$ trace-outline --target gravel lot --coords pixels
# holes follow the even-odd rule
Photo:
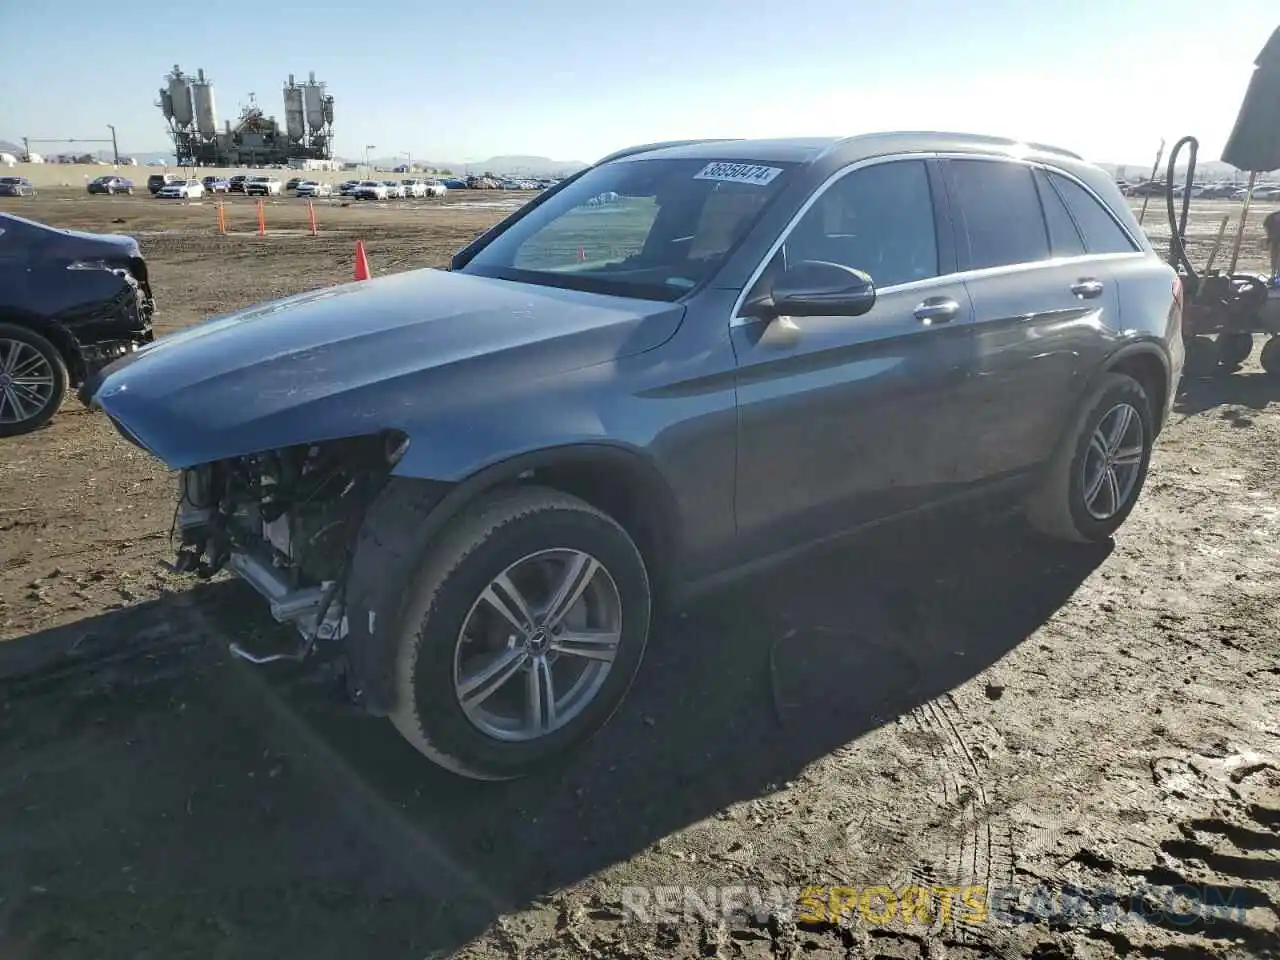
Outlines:
[[[1092,957],[1255,958],[1280,954],[1280,386],[1252,363],[1233,377],[1188,381],[1157,451],[1143,500],[1112,546],[1069,550],[1042,547],[1007,519],[958,517],[870,534],[704,600],[660,625],[630,700],[604,733],[560,768],[515,784],[481,786],[437,774],[383,722],[347,711],[328,673],[251,668],[226,656],[227,639],[277,629],[243,585],[225,580],[194,587],[162,569],[172,512],[171,478],[97,417],[69,403],[47,429],[1,444],[0,504],[0,957],[477,957]],[[257,237],[252,203],[229,205],[230,237],[216,235],[214,206],[50,191],[35,200],[0,200],[0,208],[64,226],[138,235],[152,266],[161,334],[222,311],[349,279],[355,239],[363,238],[375,273],[435,265],[501,215],[507,195],[453,193],[444,203],[317,204],[321,237],[307,237],[304,203],[268,202],[268,236]],[[1005,904],[980,921],[960,909],[876,924],[877,903],[816,924],[778,913],[749,922],[639,923],[624,916],[627,885],[724,885],[787,889],[813,885],[986,887]],[[1202,263],[1220,216],[1238,205],[1201,203],[1195,211],[1193,257]],[[1264,266],[1255,226],[1242,265]],[[1148,227],[1164,219],[1153,202]]]

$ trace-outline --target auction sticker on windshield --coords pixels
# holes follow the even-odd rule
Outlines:
[[[725,162],[712,162],[695,175],[694,179],[699,179],[767,185],[782,172],[781,168],[759,165]]]

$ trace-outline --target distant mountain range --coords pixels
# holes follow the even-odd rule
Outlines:
[[[1217,161],[1198,161],[1196,167],[1196,179],[1200,181],[1231,180],[1246,181],[1248,175],[1230,165]],[[1099,163],[1098,165],[1113,175],[1122,172],[1126,180],[1144,180],[1150,177],[1152,169],[1152,159],[1142,164],[1129,164]],[[1168,153],[1162,157],[1156,179],[1163,179],[1167,171]],[[1179,181],[1185,175],[1185,160],[1178,168]]]
[[[492,172],[497,174],[530,177],[565,177],[589,165],[579,160],[559,160],[533,155],[500,155],[481,160],[465,161],[434,160],[419,158],[413,160],[416,166],[452,171],[457,174]],[[1197,164],[1197,180],[1234,180],[1243,182],[1247,177],[1233,166],[1217,161],[1204,161]],[[1121,172],[1127,180],[1147,179],[1151,171],[1151,160],[1141,163],[1099,163],[1101,167],[1114,176]],[[143,164],[156,159],[173,163],[173,154],[167,151],[121,152]],[[404,163],[404,156],[372,158],[371,162],[375,167],[391,168]],[[21,156],[23,151],[20,144],[0,139],[0,152]],[[113,158],[110,150],[91,151],[107,162]],[[1165,176],[1167,153],[1162,160],[1158,177]],[[363,163],[363,157],[348,158],[343,161]],[[66,151],[53,150],[52,155]]]
[[[565,177],[589,165],[578,160],[555,160],[547,157],[528,155],[502,155],[468,162],[415,158],[414,164],[421,167],[452,170],[456,173],[467,171],[478,173],[488,171],[502,175],[517,175],[529,177]],[[131,151],[121,150],[121,154],[135,159],[141,164],[156,160],[174,162],[172,151]],[[378,167],[390,168],[405,163],[404,156],[371,158],[371,162]],[[24,152],[20,143],[0,140],[0,152],[21,156]],[[114,158],[111,150],[77,151],[86,152],[108,162]],[[66,149],[48,150],[48,157],[71,152],[75,145],[69,144]],[[362,157],[348,158],[344,162],[364,162]]]
[[[502,175],[514,175],[530,177],[564,177],[577,172],[590,164],[574,160],[562,161],[540,156],[522,155],[500,155],[481,160],[463,161],[434,160],[416,157],[412,160],[415,166],[452,171],[459,174],[466,172],[480,174],[487,171]],[[405,163],[405,157],[370,158],[374,166],[388,168]],[[363,158],[345,158],[347,162],[363,162]]]

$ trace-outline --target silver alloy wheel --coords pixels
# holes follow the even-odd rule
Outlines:
[[[12,339],[0,339],[0,424],[21,424],[39,415],[51,401],[55,391],[54,372],[49,362],[39,350],[25,341]]]
[[[1112,407],[1101,419],[1091,437],[1083,466],[1082,489],[1085,506],[1091,516],[1098,521],[1107,521],[1115,516],[1127,505],[1138,482],[1145,450],[1143,421],[1137,410],[1126,401]]]
[[[574,720],[595,699],[611,668],[622,638],[622,607],[619,591],[607,569],[588,553],[570,549],[547,549],[520,559],[494,578],[471,607],[457,639],[454,661],[454,691],[471,724],[493,738],[508,742],[529,741],[544,737]]]

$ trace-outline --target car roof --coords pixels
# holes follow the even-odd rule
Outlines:
[[[722,159],[761,162],[808,164],[833,155],[847,163],[884,154],[933,152],[958,153],[994,153],[1029,158],[1036,155],[1081,161],[1079,155],[1060,148],[987,135],[941,132],[905,132],[881,132],[842,137],[808,137],[764,139],[707,140],[639,146],[612,155],[601,162],[647,159]]]

